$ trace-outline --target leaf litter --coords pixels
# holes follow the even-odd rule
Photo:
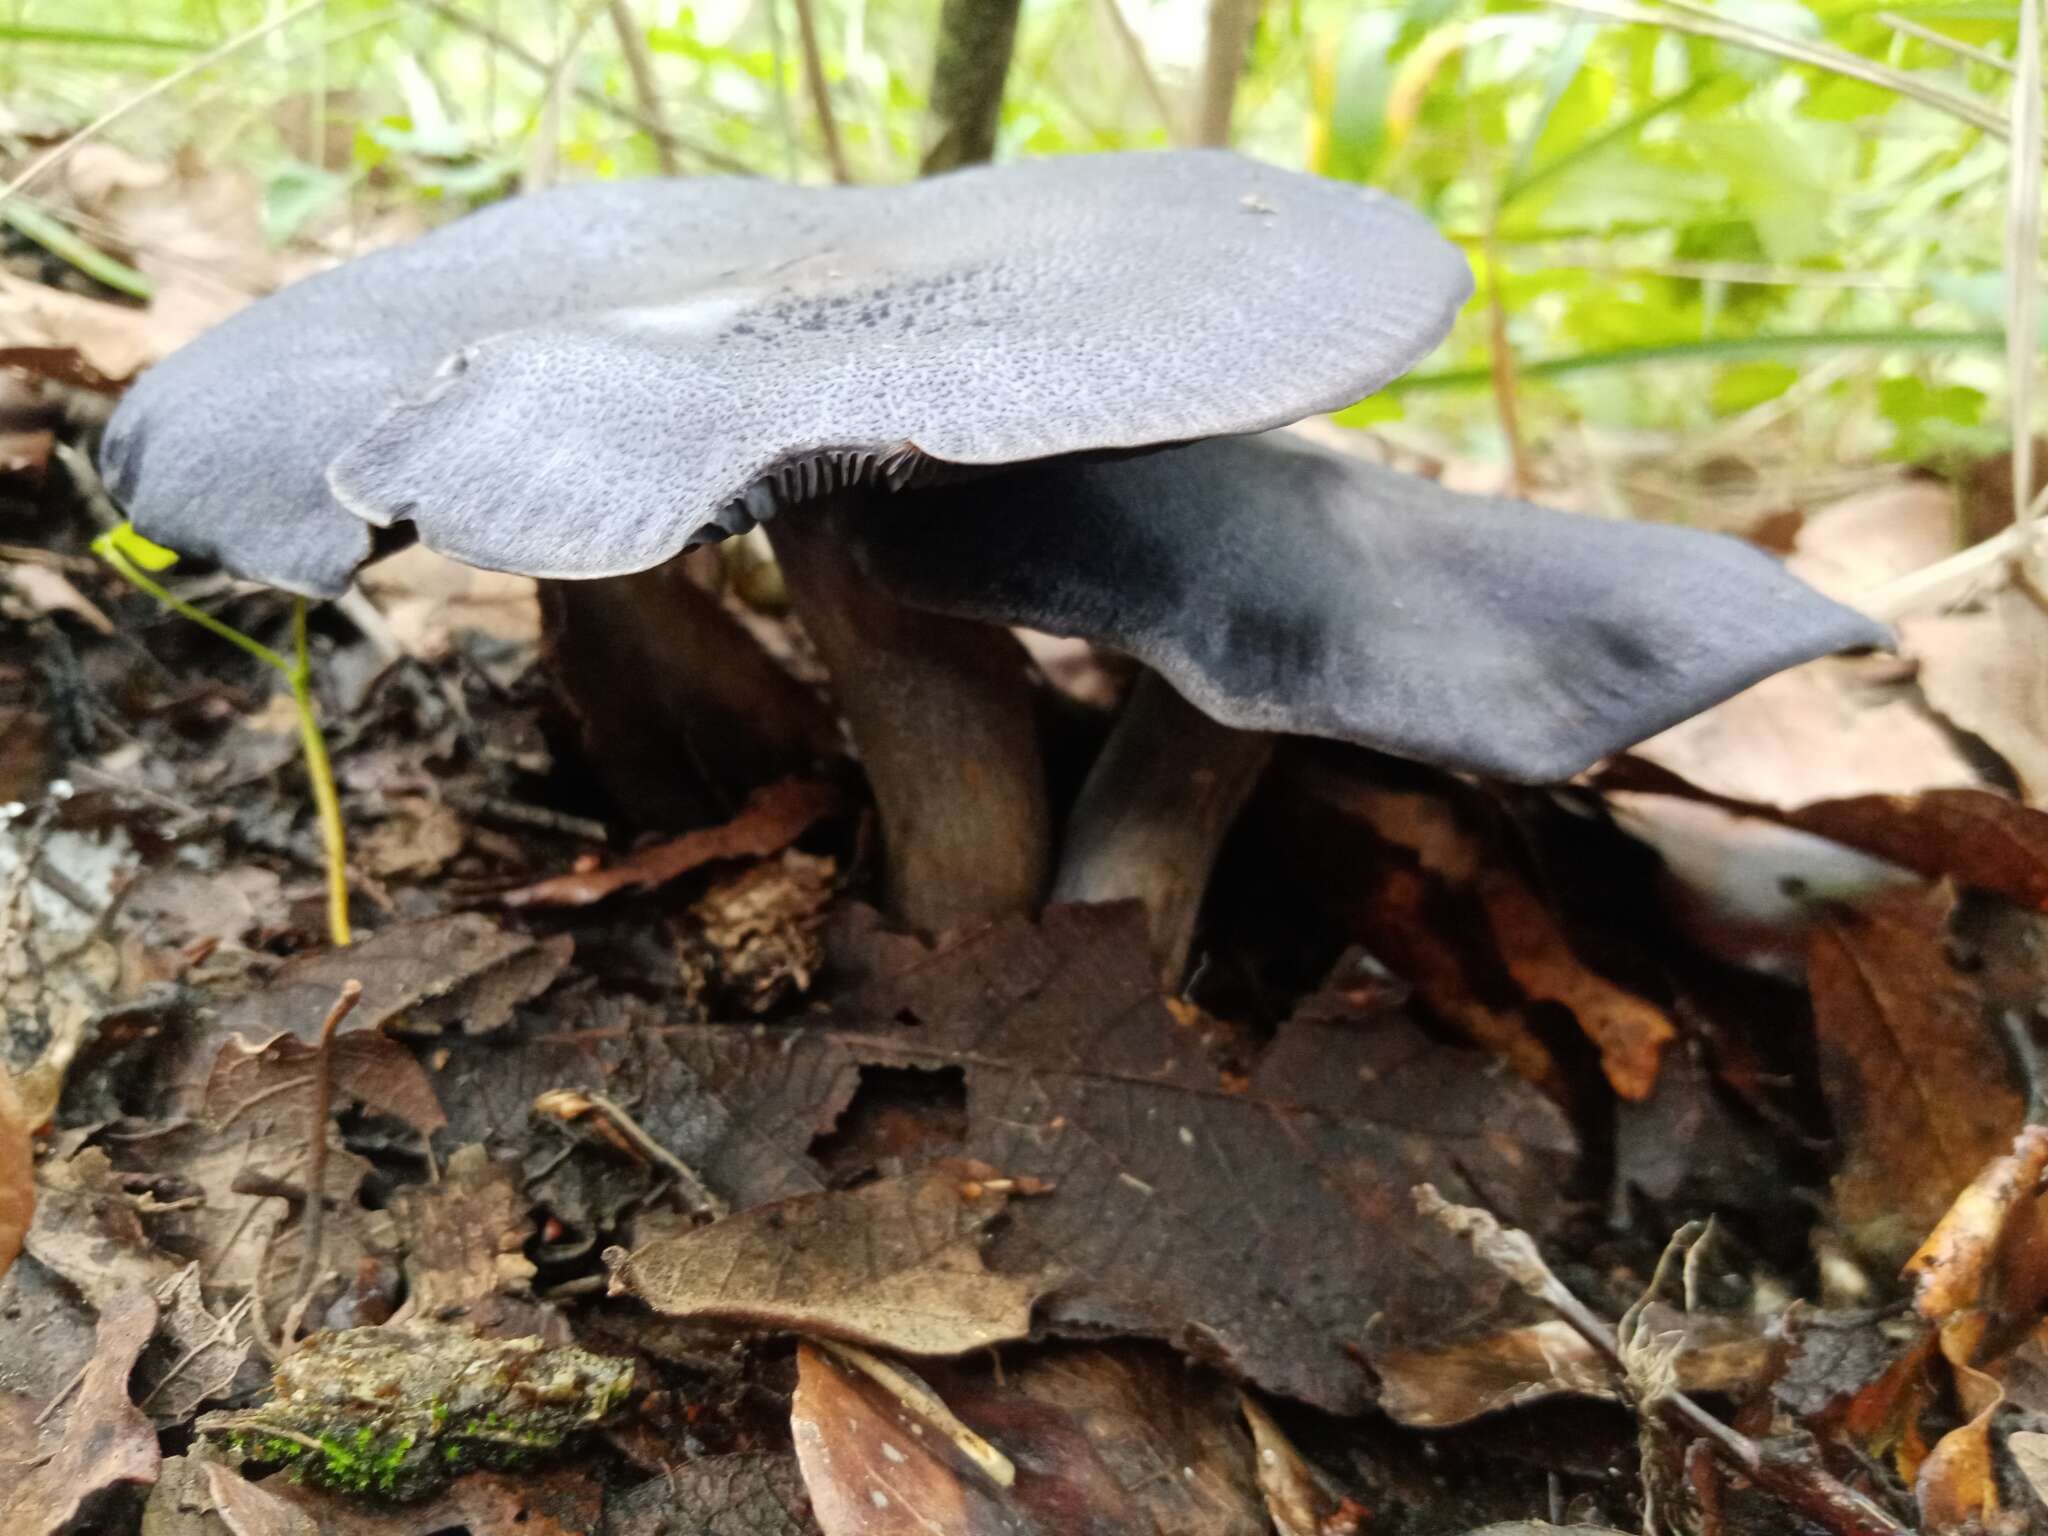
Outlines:
[[[317,844],[291,736],[266,676],[130,595],[82,556],[95,524],[64,455],[123,379],[280,270],[232,249],[252,205],[186,172],[82,156],[61,196],[144,251],[225,277],[198,291],[165,265],[146,307],[0,278],[0,485],[0,1063],[0,1373],[0,1526],[195,1536],[1005,1530],[1455,1536],[1552,1515],[1618,1529],[2012,1532],[2048,1522],[2048,1250],[2039,1113],[2048,877],[2037,598],[2001,587],[1903,624],[1901,657],[1826,660],[1773,680],[1570,787],[1539,792],[1476,784],[1344,749],[1286,745],[1225,858],[1186,996],[1157,993],[1135,911],[1073,907],[926,942],[881,920],[858,777],[826,760],[675,823],[605,800],[606,760],[664,763],[554,702],[533,586],[408,554],[369,573],[370,608],[318,613],[312,636],[356,858],[357,945],[325,947]],[[1952,547],[1954,497],[1924,478],[1804,516],[1792,558],[1813,580],[1853,597]],[[1481,1256],[1440,1218],[1455,1207],[1523,1233],[1557,1290]],[[284,602],[196,572],[183,590],[246,630],[276,635]],[[500,1397],[440,1415],[433,1372],[467,1360]],[[324,1053],[320,1022],[349,980],[363,999]],[[743,613],[785,658],[804,652],[773,614]]]

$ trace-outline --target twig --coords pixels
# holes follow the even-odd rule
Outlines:
[[[2033,517],[2033,388],[2037,373],[2040,227],[2041,155],[2036,149],[2042,130],[2041,0],[2018,0],[2020,26],[2010,104],[2011,121],[2006,222],[2008,388],[2010,395],[2014,521],[2025,527]]]
[[[912,1411],[941,1431],[956,1448],[1002,1488],[1013,1486],[1016,1475],[1015,1466],[1002,1452],[962,1422],[928,1387],[905,1371],[863,1349],[844,1342],[818,1337],[811,1342],[842,1364],[867,1376]]]
[[[659,142],[665,142],[709,166],[739,175],[751,176],[757,174],[748,163],[702,142],[684,138],[636,107],[612,99],[592,87],[574,86],[574,95],[585,104],[633,126]],[[546,80],[552,75],[553,67],[488,21],[467,12],[452,0],[413,0],[418,4],[481,39],[494,49]]]
[[[1186,130],[1176,114],[1146,53],[1142,41],[1130,24],[1119,0],[1100,0],[1102,12],[1171,142],[1184,142]]]
[[[609,15],[641,110],[646,117],[658,123],[664,122],[661,94],[652,56],[629,0],[607,0]],[[664,126],[662,132],[651,135],[659,165],[664,175],[673,176],[681,173],[673,137]]]
[[[1196,144],[1226,147],[1230,141],[1234,108],[1240,80],[1261,9],[1261,0],[1211,0],[1199,103],[1195,129]]]
[[[1654,26],[1717,40],[1877,86],[1959,119],[2003,141],[2009,129],[2001,112],[1982,101],[1929,84],[1908,73],[1880,65],[1830,45],[1795,39],[1713,13],[1702,14],[1689,8],[1633,4],[1630,0],[1548,0],[1552,5],[1616,22]]]
[[[1730,1466],[1836,1536],[1911,1536],[1906,1527],[1864,1496],[1813,1463],[1783,1459],[1721,1422],[1674,1386],[1637,1404],[1639,1409],[1664,1415],[1685,1431],[1709,1443]],[[1553,1275],[1528,1233],[1504,1227],[1486,1210],[1449,1203],[1431,1183],[1412,1189],[1417,1212],[1467,1243],[1482,1262],[1500,1272],[1526,1293],[1552,1308],[1605,1362],[1625,1389],[1632,1384],[1632,1374],[1614,1332]]]
[[[637,1122],[624,1108],[602,1094],[577,1090],[558,1090],[541,1095],[535,1102],[534,1110],[570,1122],[593,1110],[601,1114],[631,1147],[668,1172],[680,1185],[693,1214],[703,1214],[719,1220],[730,1214],[731,1206],[705,1184],[702,1178],[675,1154],[667,1149]]]
[[[345,980],[322,1025],[314,1067],[314,1095],[310,1118],[308,1168],[304,1219],[302,1227],[302,1253],[295,1290],[304,1296],[319,1277],[325,1213],[329,1131],[333,1087],[332,1045],[337,1027],[360,1002],[362,987],[358,980]]]
[[[823,141],[833,180],[840,185],[851,184],[852,178],[826,80],[813,0],[794,0],[798,22],[800,56],[806,84]]]
[[[210,52],[171,73],[107,111],[34,160],[0,190],[0,203],[6,202],[49,171],[64,162],[107,127],[176,86],[325,5],[327,0],[305,0],[299,5],[231,39]]]
[[[919,169],[927,176],[988,160],[993,156],[1004,93],[1014,48],[1020,0],[942,0],[928,105],[935,132]]]

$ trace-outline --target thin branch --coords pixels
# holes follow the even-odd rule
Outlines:
[[[303,0],[303,3],[242,34],[166,76],[107,111],[33,161],[0,190],[0,204],[9,199],[66,160],[113,123],[207,69],[325,5],[327,0]]]
[[[681,169],[672,134],[666,128],[660,91],[654,64],[645,36],[628,0],[607,0],[608,12],[642,113],[651,120],[664,124],[662,131],[651,135],[659,165],[664,175],[676,176]]]
[[[614,100],[588,86],[576,86],[573,91],[578,100],[628,124],[713,168],[748,176],[757,174],[747,163],[716,148],[674,133],[662,122],[633,106]],[[413,0],[417,4],[483,40],[495,50],[546,80],[552,76],[553,67],[495,26],[463,9],[452,0]]]
[[[2032,518],[2033,476],[2033,393],[2037,370],[2042,157],[2018,147],[2039,143],[2042,127],[2041,0],[2018,0],[2020,26],[2016,58],[2017,72],[2011,91],[2011,141],[2006,218],[2007,316],[2007,351],[2011,416],[2014,519],[2022,527]]]
[[[1005,88],[1014,49],[1020,0],[943,0],[935,49],[929,108],[935,131],[931,145],[923,159],[920,172],[929,175],[990,160],[993,156]]]
[[[1171,141],[1175,143],[1185,142],[1186,130],[1174,111],[1144,49],[1142,41],[1131,26],[1119,0],[1100,0],[1101,9],[1127,60]]]
[[[319,1276],[326,1201],[326,1178],[333,1083],[332,1054],[336,1028],[360,1002],[362,987],[358,980],[345,981],[322,1023],[314,1069],[314,1097],[310,1115],[308,1165],[302,1238],[303,1246],[295,1291],[301,1295],[308,1293]]]
[[[1680,7],[1639,5],[1627,0],[1548,0],[1555,6],[1616,22],[1652,26],[1709,38],[1882,88],[1975,126],[2003,141],[2009,132],[2005,116],[1987,103],[1930,84],[1909,73],[1880,65],[1830,45],[1803,41],[1721,16]]]
[[[1237,92],[1261,9],[1261,0],[1211,0],[1200,96],[1195,127],[1195,141],[1201,145],[1228,146]]]
[[[2014,72],[2013,63],[1988,50],[1967,44],[1901,16],[1887,12],[1879,12],[1875,19],[1894,30],[1944,50],[1958,57],[1981,64],[2008,75]]]
[[[828,88],[816,21],[814,0],[794,0],[799,29],[799,44],[804,76],[823,141],[833,180],[840,185],[850,184],[853,180]]]
[[[1682,1392],[1671,1387],[1637,1402],[1639,1411],[1658,1413],[1684,1432],[1707,1442],[1726,1463],[1821,1527],[1842,1536],[1911,1536],[1906,1527],[1862,1494],[1832,1476],[1814,1461],[1782,1459],[1717,1419]],[[1468,1244],[1479,1259],[1551,1309],[1592,1348],[1625,1387],[1632,1375],[1613,1329],[1587,1307],[1551,1272],[1528,1233],[1502,1226],[1488,1211],[1447,1202],[1432,1184],[1422,1184],[1412,1190],[1417,1212]]]

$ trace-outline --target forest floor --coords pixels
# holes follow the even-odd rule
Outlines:
[[[194,1536],[1125,1532],[1145,1536],[1445,1536],[1525,1520],[1711,1534],[2017,1531],[2048,1526],[2048,1127],[2041,1123],[2048,947],[2048,612],[2016,586],[1903,624],[1901,655],[1827,660],[1780,677],[1563,790],[1509,790],[1327,745],[1284,749],[1223,857],[1187,989],[1159,995],[1135,911],[1069,907],[928,943],[892,932],[874,907],[874,827],[853,767],[755,786],[696,825],[634,826],[604,789],[647,754],[580,729],[549,688],[533,587],[410,552],[367,573],[362,602],[314,614],[313,661],[349,837],[355,943],[329,944],[320,845],[290,702],[269,669],[132,590],[88,552],[110,517],[82,457],[122,382],[212,315],[170,286],[138,305],[19,245],[0,260],[0,1063],[1,1263],[0,1532]],[[1839,595],[1915,570],[1996,524],[2009,465],[1958,479],[1903,474],[1845,503],[1780,507],[1756,532]],[[178,594],[274,646],[289,632],[288,598],[180,567]],[[1115,678],[1070,653],[1056,672],[1084,737]],[[189,185],[163,202],[166,241],[219,229]],[[747,622],[799,658],[803,640],[771,612]]]

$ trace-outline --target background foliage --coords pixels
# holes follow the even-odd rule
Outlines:
[[[1506,464],[1503,397],[1514,405],[1528,469],[1591,500],[1667,516],[1754,508],[1761,465],[1778,495],[1798,496],[1850,464],[1977,453],[2006,437],[2007,157],[2003,136],[2020,22],[2012,0],[1750,0],[1520,4],[1507,0],[1267,0],[1236,106],[1235,142],[1263,158],[1386,187],[1426,209],[1471,255],[1482,289],[1453,340],[1405,386],[1346,415],[1428,451]],[[6,0],[0,15],[0,86],[23,139],[73,129],[156,82],[169,84],[107,130],[130,149],[246,168],[262,180],[270,237],[347,248],[393,209],[455,210],[541,179],[738,170],[819,181],[828,169],[798,63],[796,0],[337,0],[290,8],[251,0]],[[1201,0],[1027,0],[998,153],[1018,157],[1161,145],[1187,137],[1208,25]],[[936,0],[815,0],[832,100],[857,180],[911,176],[921,148]],[[57,239],[31,191],[0,206],[18,238]],[[174,79],[224,43],[268,25],[223,60]],[[1783,57],[1818,48],[1833,68]]]

